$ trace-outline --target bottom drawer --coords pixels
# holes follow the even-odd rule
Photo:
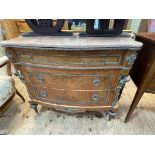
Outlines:
[[[45,102],[60,104],[65,105],[63,104],[76,105],[96,105],[100,104],[107,105],[112,102],[113,96],[114,93],[112,93],[107,90],[108,91],[103,91],[99,90],[93,91],[70,90],[60,89],[44,88],[44,87],[29,86],[28,88],[31,93],[31,97],[37,99],[37,100],[41,100]]]

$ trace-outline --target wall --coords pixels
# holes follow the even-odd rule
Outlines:
[[[148,20],[146,19],[132,19],[131,22],[130,28],[134,33],[141,32],[148,32]]]

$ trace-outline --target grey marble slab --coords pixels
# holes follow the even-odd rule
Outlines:
[[[125,49],[138,50],[142,47],[142,43],[138,42],[134,40],[130,37],[79,37],[79,35],[80,34],[76,33],[72,36],[44,36],[26,37],[20,36],[16,38],[13,39],[0,42],[1,46],[6,47],[25,48],[42,49],[46,48],[44,49],[74,49],[79,50],[77,49],[83,50],[88,49],[92,50],[109,49]]]

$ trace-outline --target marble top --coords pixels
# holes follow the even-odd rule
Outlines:
[[[25,37],[21,36],[18,37],[13,39],[0,42],[1,46],[4,47],[26,48],[39,49],[78,49],[84,50],[87,49],[93,50],[108,49],[124,49],[137,50],[141,49],[142,45],[143,44],[137,41],[136,41],[130,37],[79,37],[79,35],[80,34],[76,33],[72,36],[30,36]]]

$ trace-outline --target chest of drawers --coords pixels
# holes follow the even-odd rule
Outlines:
[[[142,45],[140,42],[135,41],[129,37],[120,37],[102,38],[104,37],[96,38],[94,37],[90,38],[80,38],[78,34],[74,34],[73,36],[61,37],[60,36],[56,37],[52,36],[48,37],[20,37],[10,40],[1,42],[2,46],[6,48],[7,52],[15,66],[20,72],[20,76],[24,79],[30,98],[31,107],[36,109],[36,105],[39,104],[49,106],[59,110],[70,112],[95,111],[99,111],[108,110],[113,111],[114,108],[121,94],[121,92],[125,83],[128,79],[128,74],[136,58],[136,51],[140,49]]]

